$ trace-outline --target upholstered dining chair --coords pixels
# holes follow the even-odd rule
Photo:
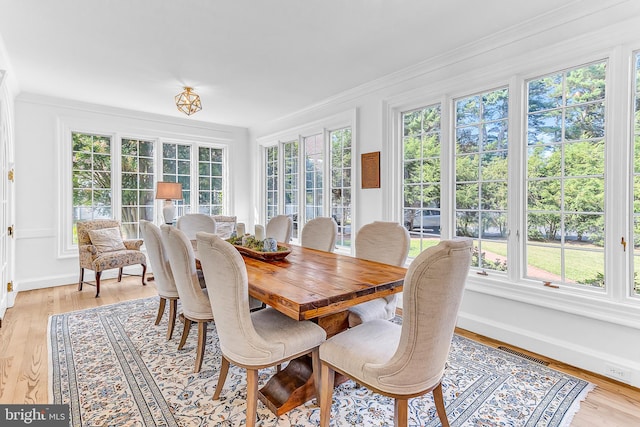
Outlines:
[[[222,365],[213,398],[215,400],[219,398],[231,363],[246,369],[247,381],[247,398],[246,425],[251,427],[255,425],[257,409],[258,375],[259,369],[278,365],[302,355],[311,353],[313,367],[318,368],[318,347],[326,338],[326,333],[321,327],[310,321],[297,321],[269,307],[252,313],[249,306],[247,270],[242,257],[232,245],[215,235],[207,233],[197,233],[198,251],[208,288],[211,307],[216,318],[216,327],[219,337],[222,354]],[[317,391],[319,383],[318,369],[314,369],[314,378]]]
[[[167,301],[169,301],[169,315],[167,335],[167,340],[171,340],[175,324],[177,313],[177,303],[179,295],[173,276],[167,253],[162,242],[161,233],[160,228],[151,222],[144,220],[140,220],[140,227],[147,253],[153,272],[154,279],[159,297],[160,298],[158,311],[154,325],[158,325],[163,317]]]
[[[408,400],[432,391],[438,416],[442,426],[449,426],[445,409],[441,383],[466,279],[471,261],[472,239],[464,238],[452,240],[443,240],[439,244],[424,251],[411,263],[404,282],[403,299],[403,318],[402,325],[379,319],[364,323],[334,336],[320,346],[321,371],[320,422],[321,427],[329,427],[334,377],[335,372],[339,372],[378,393],[395,399],[394,410],[395,426],[408,426]]]
[[[301,232],[301,246],[313,249],[329,252],[334,250],[337,237],[337,224],[332,217],[316,217],[305,224]]]
[[[196,239],[196,232],[201,231],[215,233],[217,226],[215,219],[211,216],[199,213],[194,213],[190,214],[186,214],[178,218],[175,226],[186,235],[188,240],[192,241]]]
[[[410,244],[410,237],[408,231],[398,223],[390,222],[375,221],[363,226],[356,235],[355,242],[355,257],[392,265],[400,266],[404,265],[408,255]],[[349,308],[349,323],[350,327],[375,319],[392,319],[395,315],[398,295],[396,294],[373,300]]]
[[[168,254],[172,272],[181,303],[182,311],[184,318],[184,328],[178,348],[180,350],[184,347],[193,321],[198,324],[198,339],[194,372],[199,373],[204,355],[208,322],[213,321],[213,316],[206,289],[202,288],[196,269],[194,250],[191,242],[183,232],[175,227],[167,225],[161,225],[162,239]]]
[[[293,227],[293,221],[291,217],[286,215],[278,215],[271,218],[268,222],[266,226],[265,234],[267,238],[275,238],[277,242],[288,243],[291,239]]]
[[[77,237],[78,241],[80,274],[78,288],[80,292],[83,287],[85,269],[93,270],[95,274],[96,297],[99,297],[101,275],[104,270],[119,268],[118,282],[121,281],[124,267],[140,264],[142,268],[142,285],[146,285],[145,279],[147,258],[144,253],[139,250],[143,243],[142,239],[123,240],[119,221],[110,219],[95,219],[93,220],[81,221],[77,222]]]

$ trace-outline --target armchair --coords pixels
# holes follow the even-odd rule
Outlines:
[[[143,243],[143,240],[123,240],[119,221],[108,219],[97,219],[93,220],[81,221],[77,223],[80,274],[78,288],[81,292],[84,282],[84,270],[89,269],[95,271],[96,298],[100,292],[100,282],[101,274],[104,270],[119,268],[118,283],[122,280],[123,267],[139,264],[142,266],[142,285],[146,285],[145,279],[146,269],[146,255],[139,250]]]

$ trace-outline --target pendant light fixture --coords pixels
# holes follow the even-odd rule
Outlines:
[[[184,87],[184,91],[175,96],[175,100],[177,108],[184,113],[188,115],[194,114],[202,109],[200,98],[196,93],[192,92],[193,89],[190,87]]]

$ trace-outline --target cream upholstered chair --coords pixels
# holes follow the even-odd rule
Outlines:
[[[161,233],[160,228],[151,222],[144,220],[140,220],[140,227],[150,264],[152,268],[158,294],[160,298],[158,313],[155,321],[155,325],[159,324],[163,316],[167,301],[169,301],[169,317],[167,335],[167,341],[172,338],[177,312],[177,303],[179,295],[173,276],[167,253],[162,242]]]
[[[401,326],[384,320],[373,320],[333,336],[320,346],[321,372],[321,427],[329,426],[334,376],[335,371],[342,373],[376,392],[395,399],[395,426],[406,426],[408,421],[408,399],[432,391],[438,415],[443,426],[449,426],[445,410],[441,383],[466,279],[471,259],[472,239],[445,240],[421,253],[410,265],[404,282],[403,301],[403,322]]]
[[[271,218],[267,224],[265,232],[265,237],[270,238],[275,238],[277,242],[288,243],[291,239],[293,227],[293,221],[291,217],[286,215],[278,215]]]
[[[247,370],[247,397],[246,426],[255,426],[257,403],[258,369],[274,366],[311,352],[313,365],[318,368],[318,346],[326,339],[326,331],[311,321],[296,321],[270,307],[251,313],[249,305],[247,271],[242,257],[232,245],[215,235],[206,233],[197,233],[198,251],[208,288],[211,307],[216,318],[216,327],[219,337],[222,354],[222,366],[213,399],[218,399],[225,381],[230,362]],[[317,389],[319,384],[318,370],[314,369],[314,378]]]
[[[195,258],[192,244],[185,234],[180,230],[172,226],[161,225],[162,239],[168,254],[172,272],[181,302],[184,319],[184,327],[181,340],[177,349],[182,349],[186,342],[192,322],[198,323],[198,340],[194,373],[200,372],[206,343],[207,322],[213,321],[213,316],[207,295],[207,290],[202,288],[196,269]]]
[[[175,226],[186,235],[188,240],[192,241],[196,239],[196,232],[201,231],[215,233],[217,226],[215,219],[208,215],[197,213],[190,214],[186,214],[178,218]]]
[[[118,283],[122,280],[123,267],[140,264],[142,268],[142,285],[146,285],[145,279],[146,269],[146,255],[139,250],[143,243],[142,239],[123,240],[119,221],[110,219],[94,219],[96,220],[78,221],[77,226],[77,236],[78,240],[80,273],[78,290],[82,290],[84,281],[84,270],[89,269],[95,271],[96,298],[100,292],[100,278],[104,270],[119,268]]]
[[[362,227],[357,234],[355,240],[355,257],[392,265],[400,266],[404,265],[408,255],[410,244],[410,237],[408,231],[398,223],[376,221]],[[375,319],[392,319],[395,315],[398,295],[394,294],[386,297],[366,302],[350,308],[349,313],[349,323],[350,327]]]
[[[228,239],[236,228],[237,218],[236,216],[216,215],[211,216],[216,222],[216,229],[215,234],[219,235],[222,239]]]
[[[327,217],[318,217],[311,220],[305,224],[301,232],[301,246],[328,252],[334,251],[338,230],[337,225],[333,218]]]

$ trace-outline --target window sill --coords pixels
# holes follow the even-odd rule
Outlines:
[[[622,301],[614,301],[605,293],[600,292],[578,291],[569,287],[551,288],[533,282],[529,283],[523,282],[519,283],[510,281],[505,277],[478,277],[474,270],[468,277],[466,290],[481,293],[534,305],[633,328],[640,329],[640,298],[627,298]]]

